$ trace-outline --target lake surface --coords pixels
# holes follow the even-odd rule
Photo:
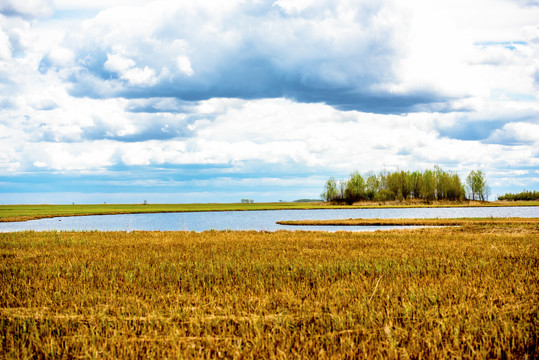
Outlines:
[[[161,231],[174,231],[237,230],[263,230],[270,231],[283,230],[366,231],[384,230],[405,227],[387,226],[287,226],[275,224],[279,221],[284,220],[370,218],[448,218],[471,217],[539,217],[539,207],[474,207],[456,208],[408,208],[386,209],[340,209],[241,211],[209,212],[135,214],[64,217],[17,222],[0,223],[0,232],[9,232],[30,230],[39,231],[57,230],[62,231],[87,231],[91,230],[106,231],[131,231],[138,230]]]

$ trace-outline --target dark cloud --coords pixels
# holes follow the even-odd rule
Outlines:
[[[128,134],[122,134],[122,132],[112,130],[110,125],[99,120],[94,120],[94,125],[82,128],[81,138],[85,140],[100,140],[105,139],[126,142],[138,142],[152,140],[167,140],[177,138],[182,138],[191,137],[194,133],[187,127],[195,120],[189,119],[180,121],[167,119],[152,118],[151,120],[140,122],[133,121],[136,130]]]
[[[148,29],[148,37],[141,40],[125,33],[108,36],[105,43],[99,36],[83,40],[75,45],[77,66],[70,76],[72,96],[103,98],[113,97],[138,98],[172,97],[185,101],[199,101],[217,97],[226,98],[255,99],[283,97],[306,103],[325,103],[341,110],[356,110],[375,113],[396,114],[418,111],[453,111],[450,98],[431,89],[398,94],[380,90],[387,84],[398,81],[394,70],[400,49],[396,39],[397,28],[379,19],[383,6],[374,1],[363,4],[348,4],[345,10],[354,15],[352,20],[342,21],[341,8],[335,3],[329,2],[309,8],[300,14],[291,15],[274,5],[274,0],[241,5],[232,13],[218,18],[204,11],[181,8],[171,11],[176,16],[170,16],[157,28]],[[105,14],[97,18],[95,32],[114,27],[115,14]],[[40,69],[46,71],[51,68],[50,60],[44,56]],[[146,79],[139,77],[144,72],[148,75]],[[177,63],[183,58],[183,68]],[[212,27],[216,27],[216,31],[207,31]],[[118,52],[117,48],[127,49]]]
[[[527,110],[522,110],[496,117],[484,118],[476,118],[477,114],[464,115],[457,119],[457,121],[450,126],[440,123],[437,127],[440,136],[460,140],[465,140],[480,141],[484,143],[492,143],[506,145],[519,145],[532,143],[534,141],[524,139],[506,126],[517,123],[526,124],[535,124],[539,118],[539,112]]]
[[[435,92],[419,91],[402,94],[396,94],[379,91],[369,91],[369,87],[375,84],[375,79],[359,78],[355,85],[338,86],[330,82],[321,80],[317,83],[303,80],[297,73],[280,72],[263,58],[258,63],[254,60],[235,64],[234,67],[224,69],[210,78],[198,78],[182,81],[170,81],[147,87],[126,86],[108,73],[101,72],[97,74],[108,76],[107,80],[90,71],[75,74],[72,80],[71,94],[75,96],[89,96],[94,98],[123,97],[130,99],[138,99],[158,97],[171,97],[190,102],[207,100],[213,98],[238,98],[246,100],[282,97],[305,103],[325,103],[340,110],[355,110],[366,112],[389,114],[398,114],[417,111],[429,111],[446,112],[464,109],[455,109],[450,102],[455,99]],[[156,112],[167,111],[152,105],[147,106],[133,106],[127,110],[135,112]],[[360,84],[366,84],[364,89]]]
[[[459,121],[450,127],[439,129],[440,136],[461,140],[474,140],[479,141],[487,139],[495,131],[502,128],[505,125],[506,121],[502,120],[496,120],[492,121]]]
[[[177,99],[173,98],[152,98],[148,99],[139,99],[131,100],[127,106],[125,110],[132,113],[181,113],[190,112],[191,107],[198,105],[198,102],[181,101]]]

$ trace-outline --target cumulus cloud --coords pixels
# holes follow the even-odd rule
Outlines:
[[[0,15],[0,59],[2,58],[5,60],[11,57],[12,55],[17,56],[22,56],[30,45],[31,47],[30,25],[27,20],[15,17],[8,17]]]
[[[161,1],[150,3],[142,7],[127,7],[108,9],[85,23],[81,32],[68,37],[65,44],[75,52],[75,59],[71,77],[73,85],[72,94],[77,96],[142,98],[159,96],[198,101],[218,97],[251,99],[284,97],[307,103],[322,102],[344,110],[358,110],[383,113],[398,113],[412,111],[419,106],[446,102],[453,99],[431,88],[413,89],[403,93],[389,90],[384,85],[397,80],[394,67],[403,49],[398,41],[396,24],[389,15],[393,9],[392,3],[346,1],[337,3],[322,1],[294,2],[279,1],[245,2],[226,2],[217,7],[205,3]]]
[[[467,162],[486,161],[481,157],[490,151],[501,154],[510,150],[488,149],[477,142],[466,143],[461,140],[439,139],[435,124],[426,113],[406,116],[382,115],[354,112],[341,112],[327,105],[298,104],[287,100],[230,101],[225,99],[216,104],[216,100],[201,103],[197,106],[211,114],[211,107],[225,109],[219,113],[189,120],[182,114],[165,117],[156,112],[155,117],[123,116],[120,104],[111,100],[108,109],[102,109],[101,113],[89,111],[94,100],[86,100],[87,116],[80,118],[79,126],[66,120],[69,116],[49,110],[50,118],[41,117],[42,124],[34,132],[35,145],[26,145],[22,152],[30,167],[37,163],[58,170],[97,170],[104,166],[123,165],[131,166],[173,164],[224,164],[236,171],[248,171],[258,164],[274,164],[280,168],[293,167],[306,169],[320,168],[350,171],[350,169],[421,168],[435,163],[452,167],[459,163],[462,167]],[[98,150],[100,156],[85,155],[86,150],[90,155]],[[61,151],[72,155],[64,157],[60,156]],[[27,128],[25,133],[32,134],[31,128]],[[41,145],[45,151],[35,151]]]
[[[491,134],[487,140],[492,143],[499,143],[517,145],[530,144],[539,145],[539,124],[535,123],[516,122],[514,123],[505,124],[501,129],[498,129]]]
[[[210,189],[246,186],[257,179],[288,179],[290,187],[307,177],[316,197],[326,176],[346,177],[351,170],[422,169],[438,164],[445,169],[462,172],[481,167],[504,184],[510,183],[508,169],[527,171],[518,181],[530,183],[539,164],[538,140],[539,32],[536,22],[539,7],[522,7],[523,2],[498,1],[487,7],[488,0],[440,0],[427,4],[422,1],[361,1],[294,0],[205,2],[160,0],[134,2],[119,0],[87,3],[59,0],[57,17],[43,18],[51,2],[35,2],[33,11],[20,2],[3,2],[0,17],[0,147],[0,179],[8,189],[25,190],[23,175],[42,176],[48,190],[74,187],[78,176],[86,180],[98,173],[103,179],[92,183],[119,189],[106,181],[115,176],[124,176],[139,190],[146,186],[183,186],[192,191],[190,180]],[[77,21],[64,21],[65,12],[77,11]],[[92,9],[80,25],[85,9]],[[477,8],[487,13],[477,18]],[[268,189],[276,186],[268,180]]]

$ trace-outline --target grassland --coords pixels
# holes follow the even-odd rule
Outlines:
[[[504,358],[533,359],[538,357],[539,311],[539,229],[536,223],[513,223],[469,224],[459,227],[435,228],[370,233],[280,232],[271,233],[253,232],[29,232],[0,234],[0,358],[249,358]]]
[[[306,209],[317,208],[321,204],[313,203],[256,203],[252,204],[232,203],[228,204],[211,203],[207,204],[108,204],[86,205],[0,205],[0,222],[4,221],[25,221],[34,219],[64,216],[103,215],[140,213],[192,212],[201,211],[232,211],[255,210],[298,209]]]
[[[0,205],[0,222],[15,221],[25,221],[35,219],[65,216],[101,215],[143,213],[185,212],[204,211],[234,211],[253,210],[308,209],[347,208],[383,208],[422,207],[454,207],[477,206],[539,206],[539,202],[476,202],[444,202],[427,205],[419,202],[405,202],[377,203],[367,202],[354,205],[338,205],[322,203],[289,202],[244,204],[240,203],[219,204],[221,203],[205,204],[109,204],[85,205]]]

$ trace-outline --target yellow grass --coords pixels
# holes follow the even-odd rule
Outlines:
[[[427,218],[423,219],[419,218],[407,219],[378,219],[341,219],[319,220],[296,220],[278,221],[277,223],[283,225],[299,225],[322,226],[460,226],[483,225],[505,225],[509,226],[514,225],[534,225],[539,226],[539,218],[446,218]]]
[[[539,230],[536,223],[512,223],[368,233],[280,232],[271,233],[253,232],[44,232],[0,233],[0,357],[7,358],[401,358],[499,358],[532,359],[538,357],[539,312]]]

